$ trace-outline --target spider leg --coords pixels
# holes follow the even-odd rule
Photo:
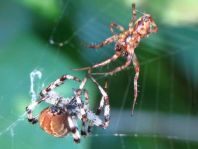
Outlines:
[[[86,128],[87,119],[87,115],[86,113],[89,107],[89,98],[88,91],[85,89],[83,89],[87,81],[87,77],[85,77],[82,81],[79,87],[79,89],[75,90],[75,96],[78,106],[80,110],[82,123],[81,135],[87,136],[85,135],[87,135]],[[84,103],[82,102],[81,97],[82,92],[84,93],[85,101]]]
[[[88,120],[87,125],[88,123],[87,132],[90,133],[91,131],[91,129],[94,125],[97,126],[104,128],[106,127],[104,127],[104,123],[100,118],[100,117],[91,111],[89,111],[87,112]]]
[[[84,92],[85,101],[83,105],[83,107],[86,113],[89,109],[89,95],[87,90],[85,89],[81,90]]]
[[[95,83],[100,91],[100,93],[101,93],[103,97],[100,99],[105,101],[104,102],[104,103],[101,104],[97,111],[98,115],[101,111],[101,107],[102,109],[104,105],[104,118],[105,120],[102,126],[103,128],[107,128],[109,124],[110,118],[110,111],[109,98],[106,92],[105,91],[99,84],[92,76],[90,76],[91,80]]]
[[[83,107],[86,113],[86,121],[82,121],[82,126],[81,135],[88,135],[86,134],[91,132],[91,127],[92,129],[93,125],[100,126],[104,127],[105,124],[101,121],[99,117],[97,117],[94,113],[89,110],[89,95],[87,90],[85,89],[84,88],[85,85],[88,77],[92,77],[90,76],[91,70],[91,68],[88,72],[87,77],[85,77],[80,85],[79,90],[84,93],[85,101],[83,105]]]
[[[122,32],[125,30],[124,27],[113,22],[110,24],[110,32],[111,30],[112,34],[117,34],[114,32],[114,28],[115,28]]]
[[[84,94],[85,100],[84,104],[84,108],[87,114],[88,113],[90,113],[89,108],[89,95],[87,90],[85,89],[83,89],[85,84],[86,84],[87,78],[88,77],[85,77],[82,82],[79,88],[81,89]],[[94,118],[92,116],[88,118],[87,117],[86,121],[83,121],[82,124],[81,135],[82,135],[86,136],[88,132],[89,134],[91,131],[91,127],[92,129],[93,125],[88,119],[92,118],[90,119]],[[89,75],[91,70],[89,70],[88,75]],[[91,116],[89,114],[87,115]]]
[[[121,56],[121,52],[116,52],[112,57],[100,63],[93,65],[92,68],[95,68],[104,66],[116,60]]]
[[[87,129],[86,131],[87,125],[87,114],[82,115],[82,119],[81,117],[82,123],[81,134],[82,136],[86,136],[87,134]],[[83,107],[84,111],[87,111],[84,109]],[[81,108],[81,110],[82,110],[82,109]]]
[[[37,123],[38,121],[38,119],[32,115],[34,114],[32,113],[35,108],[39,103],[37,101],[30,104],[30,105],[26,107],[27,117],[28,121],[33,124]]]
[[[105,98],[106,97],[102,96],[100,102],[100,104],[97,110],[96,115],[100,115],[101,111],[104,106]],[[105,82],[105,92],[107,89],[107,82]]]
[[[129,29],[132,29],[136,19],[136,12],[135,3],[133,3],[132,6],[132,18],[130,23],[129,24]]]
[[[95,68],[104,66],[116,60],[121,56],[121,52],[116,52],[112,57],[100,63],[94,65],[90,67],[86,67],[77,69],[72,69],[74,70],[78,70],[76,71],[81,70],[87,70],[91,68]]]
[[[49,92],[59,86],[63,84],[65,80],[73,80],[79,82],[80,82],[82,81],[78,78],[71,75],[64,75],[62,76],[58,79],[52,83],[46,88],[44,89],[40,92],[40,96],[43,97]]]
[[[85,103],[85,109],[88,110],[89,108],[89,95],[87,90],[86,89],[82,90],[84,91]]]
[[[102,96],[100,102],[99,106],[96,112],[97,115],[100,115],[101,111],[104,106],[104,96]]]
[[[109,72],[99,73],[92,73],[92,75],[107,75],[105,76],[109,75],[112,75],[116,73],[121,71],[126,68],[131,64],[132,58],[132,54],[129,54],[127,58],[127,60],[125,64],[121,66],[120,66]]]
[[[41,99],[33,102],[28,106],[26,108],[27,118],[30,123],[34,124],[38,122],[38,121],[37,117],[35,117],[33,116],[33,112],[37,105],[41,103],[41,102],[45,100],[45,98],[43,98]]]
[[[85,135],[86,137],[86,131],[85,131],[87,120],[87,113],[85,112],[87,112],[85,108],[85,106],[81,99],[81,95],[82,91],[81,89],[77,89],[76,91],[75,89],[75,97],[78,108],[80,113],[78,114],[77,115],[80,120],[81,118],[82,124],[81,135]]]
[[[81,135],[86,136],[88,132],[89,134],[91,131],[91,127],[93,127],[89,124],[88,119],[90,118],[87,118],[87,113],[89,110],[89,101],[88,103],[89,99],[89,96],[87,90],[84,89],[83,91],[84,91],[85,102],[84,103],[84,107],[86,114],[86,121],[82,121],[82,124]]]
[[[87,127],[86,122],[82,122],[81,135],[83,136],[87,136],[87,128],[86,130]]]
[[[150,18],[151,22],[151,26],[152,26],[150,31],[151,33],[159,31],[158,30],[158,28],[156,24],[152,18]]]
[[[87,77],[85,77],[82,81],[79,87],[80,90],[82,91],[87,81]]]
[[[113,42],[117,39],[117,35],[114,35],[112,36],[97,44],[93,44],[87,45],[88,48],[92,48],[97,49],[109,44]]]
[[[87,76],[82,82],[80,86],[80,87],[84,93],[85,100],[84,104],[84,108],[86,112],[86,114],[89,110],[89,95],[87,90],[85,89],[83,89],[85,84],[87,80]],[[82,123],[81,135],[82,135],[86,136],[88,132],[89,134],[91,131],[91,127],[92,129],[93,125],[87,121],[87,118],[85,122],[84,120]]]
[[[69,115],[67,120],[68,120],[69,127],[71,132],[72,132],[75,144],[76,143],[80,143],[80,134],[72,119]]]
[[[88,126],[87,132],[88,130],[88,133],[91,133],[91,128],[93,127],[90,123]]]
[[[81,121],[82,119],[82,124],[81,135],[87,136],[85,135],[87,135],[86,126],[88,120],[87,116],[87,112],[86,114],[87,110],[86,111],[85,107],[81,102],[80,111],[82,116]]]
[[[131,114],[133,115],[133,113],[136,102],[138,94],[138,84],[137,83],[138,81],[140,68],[138,60],[135,54],[134,53],[132,61],[134,66],[135,73],[134,82],[134,101],[133,102]]]

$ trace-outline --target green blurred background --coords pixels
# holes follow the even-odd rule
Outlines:
[[[198,66],[197,52],[198,42],[198,0],[108,0],[11,0],[0,2],[0,107],[0,148],[4,149],[63,148],[94,148],[143,149],[198,149],[198,144]],[[108,91],[110,98],[110,103],[112,110],[111,123],[108,129],[102,130],[99,128],[94,128],[92,134],[86,138],[82,138],[80,144],[74,144],[71,136],[59,139],[48,135],[37,125],[31,126],[22,115],[23,115],[25,108],[30,102],[29,90],[30,86],[29,74],[36,69],[42,71],[43,77],[40,81],[40,85],[37,90],[41,90],[41,84],[48,84],[63,74],[67,73],[83,78],[85,72],[75,72],[71,69],[91,65],[106,59],[114,53],[114,45],[109,45],[99,50],[93,50],[82,47],[83,42],[91,43],[101,41],[110,36],[109,23],[115,22],[127,28],[131,15],[131,2],[135,2],[138,10],[151,14],[159,27],[159,32],[150,36],[151,37],[142,40],[139,46],[135,51],[139,59],[140,63],[139,95],[135,110],[134,116],[130,118],[130,112],[133,96],[133,78],[134,74],[133,67],[108,78],[102,77],[97,77],[98,82],[103,85],[106,78],[109,83],[109,87]],[[95,109],[98,104],[100,97],[96,88],[91,82],[87,85],[91,98],[92,109]],[[116,62],[96,71],[105,71],[122,64],[125,60],[121,59]],[[71,87],[76,86],[73,84],[69,84],[61,89],[68,97],[72,93]],[[56,44],[50,44],[50,40],[54,40]],[[59,43],[64,43],[63,47]]]

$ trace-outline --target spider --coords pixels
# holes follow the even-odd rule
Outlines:
[[[133,114],[133,112],[138,94],[137,85],[137,80],[138,82],[140,68],[138,60],[136,55],[134,52],[135,48],[137,47],[140,42],[142,38],[148,37],[150,34],[158,31],[158,28],[156,24],[152,18],[150,14],[147,14],[143,13],[143,17],[142,15],[136,22],[136,10],[134,2],[132,5],[132,18],[130,23],[128,29],[126,29],[122,26],[115,23],[111,23],[110,26],[110,30],[112,33],[114,35],[97,44],[88,45],[87,47],[90,48],[96,48],[94,49],[100,48],[113,42],[115,42],[115,54],[110,58],[102,62],[96,64],[92,66],[76,69],[73,70],[86,70],[92,68],[96,68],[104,66],[116,60],[122,56],[127,58],[125,59],[127,59],[125,64],[116,68],[115,69],[108,72],[98,73],[91,73],[94,75],[106,75],[106,76],[115,74],[115,73],[119,72],[128,67],[132,62],[134,67],[135,72],[134,83],[134,101],[132,106],[132,110],[131,114]],[[121,33],[117,34],[114,32],[114,28],[119,30]]]
[[[81,135],[85,136],[91,131],[91,127],[95,125],[104,128],[108,127],[109,123],[110,111],[108,95],[105,91],[97,82],[93,77],[89,75],[89,77],[97,86],[102,96],[99,108],[97,113],[98,115],[104,106],[104,116],[105,120],[103,122],[99,117],[99,116],[92,112],[89,108],[89,101],[88,103],[89,98],[88,91],[84,87],[87,81],[88,77],[85,77],[82,81],[78,78],[70,75],[63,75],[58,79],[50,84],[47,88],[44,89],[40,92],[39,99],[35,101],[26,107],[27,117],[28,121],[33,124],[39,122],[40,126],[43,130],[49,134],[53,135],[55,137],[64,137],[69,133],[73,133],[74,142],[79,143],[80,141],[80,134],[77,127],[77,120],[80,119],[82,123]],[[78,89],[74,89],[74,95],[68,98],[64,98],[53,90],[63,84],[65,80],[73,80],[81,83]],[[39,118],[33,116],[33,111],[39,103],[43,102],[43,101],[51,105],[43,110],[42,111],[39,116]],[[84,97],[85,101],[82,100]]]

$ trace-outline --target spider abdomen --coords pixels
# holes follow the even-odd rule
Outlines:
[[[68,121],[67,122],[68,115],[65,111],[63,114],[63,112],[59,114],[57,113],[52,113],[50,108],[49,107],[45,109],[40,113],[39,120],[40,127],[46,132],[51,135],[55,136],[56,137],[62,137],[68,134],[69,132],[69,128],[68,130],[69,126]]]

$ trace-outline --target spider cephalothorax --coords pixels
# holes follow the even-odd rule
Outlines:
[[[141,38],[143,38],[147,36],[151,33],[159,31],[158,30],[158,29],[150,14],[145,14],[137,20],[134,26],[134,30],[138,33]]]
[[[98,109],[99,112],[104,106],[104,122],[95,114],[89,109],[89,101],[88,103],[89,98],[88,91],[84,87],[87,81],[87,76],[82,81],[76,77],[69,75],[64,75],[58,79],[50,84],[47,88],[43,89],[40,93],[39,99],[31,103],[26,109],[28,121],[33,124],[39,122],[41,128],[47,133],[56,137],[62,137],[72,132],[74,140],[76,143],[80,142],[80,134],[78,130],[77,124],[77,120],[81,120],[82,122],[81,135],[85,136],[89,133],[92,126],[99,126],[105,128],[109,126],[110,109],[109,105],[108,96],[104,89],[101,87],[93,77],[89,75],[89,77],[97,86],[101,94],[102,94],[101,103]],[[74,89],[72,97],[65,98],[65,97],[59,95],[54,89],[64,83],[65,80],[73,80],[79,82],[81,82],[79,88]],[[43,101],[51,105],[43,110],[39,115],[39,118],[33,116],[33,112],[37,105]]]
[[[91,73],[94,75],[112,75],[126,68],[127,68],[132,62],[135,70],[134,85],[134,100],[132,108],[132,113],[134,108],[136,101],[138,93],[137,87],[137,83],[139,76],[139,70],[140,72],[139,63],[136,55],[134,52],[135,48],[137,47],[140,42],[142,38],[149,36],[150,33],[157,32],[158,28],[156,24],[152,18],[151,15],[143,13],[143,17],[142,15],[136,22],[136,13],[135,4],[132,4],[132,19],[129,24],[129,28],[127,29],[126,29],[122,26],[115,23],[111,23],[110,25],[110,29],[113,34],[113,35],[102,42],[98,44],[94,45],[88,45],[89,48],[100,48],[104,46],[113,42],[115,42],[115,54],[110,58],[102,62],[89,67],[88,67],[77,69],[74,70],[86,70],[91,68],[95,68],[104,66],[116,60],[120,57],[122,56],[126,57],[127,60],[125,64],[116,68],[115,69],[108,72],[96,73]],[[117,34],[114,32],[114,28],[118,29],[121,32]]]

